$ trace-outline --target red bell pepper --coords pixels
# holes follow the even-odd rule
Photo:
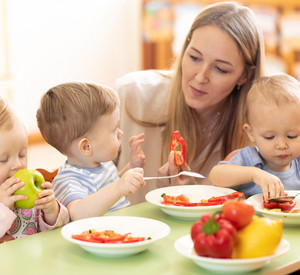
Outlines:
[[[194,249],[197,255],[201,256],[217,258],[231,258],[234,246],[237,241],[237,233],[236,229],[231,222],[223,218],[219,214],[213,213],[215,214],[209,213],[202,216],[201,220],[193,224],[191,231],[191,237],[194,243]]]
[[[174,151],[174,159],[175,163],[177,166],[181,166],[185,164],[186,160],[186,156],[187,148],[186,143],[183,137],[182,138],[179,131],[174,131],[172,135],[170,147],[170,151]]]
[[[273,209],[277,208],[282,210],[280,211],[287,211],[287,212],[292,210],[296,204],[297,203],[293,200],[289,202],[281,202],[265,201],[264,199],[263,203],[264,207],[268,209]]]

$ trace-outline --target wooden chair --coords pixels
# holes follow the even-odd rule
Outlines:
[[[41,168],[37,168],[36,170],[40,172],[43,176],[46,181],[51,182],[52,182],[54,178],[57,174],[58,173],[58,169],[53,170],[55,171],[50,172],[46,170]]]

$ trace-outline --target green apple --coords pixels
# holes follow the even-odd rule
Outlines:
[[[24,186],[23,186],[14,192],[14,195],[23,195],[27,196],[27,200],[20,200],[15,202],[15,206],[22,209],[28,209],[33,208],[35,200],[39,199],[38,198],[38,194],[44,189],[40,185],[45,182],[45,180],[43,176],[39,171],[32,169],[22,169],[18,171],[13,175],[15,178],[19,178],[23,183],[24,181]]]

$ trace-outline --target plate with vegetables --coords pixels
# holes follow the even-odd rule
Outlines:
[[[275,253],[269,256],[253,258],[243,259],[227,259],[217,258],[198,256],[193,248],[194,244],[192,240],[190,235],[185,235],[176,240],[174,245],[176,250],[182,255],[194,261],[198,265],[204,268],[212,271],[221,272],[231,272],[229,273],[238,272],[245,272],[255,270],[261,268],[267,264],[273,259],[278,257],[288,252],[290,246],[288,240],[282,239]]]
[[[170,227],[165,223],[152,219],[139,217],[121,216],[106,216],[102,217],[97,217],[78,220],[65,225],[62,229],[61,233],[64,238],[68,241],[79,246],[89,252],[100,256],[109,257],[120,257],[135,254],[143,251],[147,249],[155,242],[167,236],[170,232]]]
[[[164,212],[169,215],[182,219],[187,219],[192,220],[200,218],[205,213],[220,211],[223,203],[230,198],[244,197],[244,193],[237,192],[233,189],[220,187],[209,185],[184,185],[182,186],[174,186],[159,188],[148,192],[145,197],[148,202],[159,207]]]
[[[283,203],[271,202],[270,201],[264,202],[262,193],[251,196],[246,200],[251,202],[255,208],[256,212],[266,217],[274,219],[278,219],[282,220],[285,225],[300,225],[300,197],[296,197],[293,201],[287,203]],[[287,190],[284,192],[288,195],[294,195],[300,192],[297,190]]]

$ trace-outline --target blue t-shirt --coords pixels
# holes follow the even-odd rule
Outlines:
[[[62,167],[59,168],[57,176],[54,179],[52,183],[54,192],[57,199],[64,205],[68,205],[71,201],[84,198],[96,192],[105,186],[115,181],[119,178],[117,169],[113,162],[111,161],[102,163],[99,167],[93,168],[83,168],[65,163]],[[130,204],[128,200],[127,201],[123,195],[117,203],[116,203],[110,208],[108,212],[123,208]]]
[[[250,166],[259,168],[272,174],[278,177],[281,181],[284,186],[285,190],[300,190],[300,168],[299,164],[300,160],[300,156],[299,156],[291,162],[291,166],[289,170],[284,172],[276,172],[270,169],[264,162],[261,156],[257,147],[252,147],[248,146],[248,147],[243,148],[235,155],[228,161],[220,161],[219,164],[233,164],[243,166]],[[255,194],[262,193],[261,187],[257,185],[253,182],[244,184],[238,186],[230,187],[236,190],[244,193],[247,197],[251,196]]]

